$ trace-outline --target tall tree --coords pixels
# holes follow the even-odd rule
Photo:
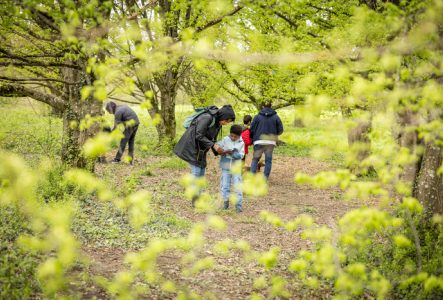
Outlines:
[[[175,138],[176,131],[175,108],[177,94],[192,67],[192,61],[186,54],[187,42],[202,36],[208,29],[218,25],[231,16],[235,15],[242,10],[242,6],[237,4],[238,1],[219,1],[218,5],[211,1],[185,0],[152,0],[148,1],[126,1],[115,7],[115,12],[121,17],[126,34],[118,49],[126,59],[125,76],[136,85],[129,93],[140,101],[149,100],[149,113],[152,118],[157,120],[156,129],[161,143],[170,144]]]
[[[62,160],[70,166],[83,167],[88,166],[88,161],[82,154],[82,146],[86,139],[95,133],[97,126],[89,128],[81,128],[80,123],[87,115],[96,116],[101,115],[101,104],[92,97],[81,100],[81,91],[83,87],[93,82],[94,78],[87,71],[88,59],[92,57],[101,58],[105,51],[93,47],[94,43],[106,37],[107,31],[104,25],[110,15],[111,3],[107,1],[54,1],[50,0],[38,1],[25,1],[18,0],[4,2],[0,8],[0,95],[6,97],[29,97],[49,105],[63,116],[63,133]]]
[[[307,64],[288,64],[285,60],[284,55],[290,53],[313,52],[324,51],[330,48],[325,39],[330,32],[346,23],[357,1],[345,3],[334,1],[262,1],[250,1],[243,3],[247,8],[240,18],[234,18],[224,25],[217,28],[217,45],[219,50],[226,50],[237,44],[240,52],[244,52],[246,56],[251,53],[262,53],[273,54],[283,57],[278,61],[270,62],[264,61],[242,67],[237,64],[232,64],[228,61],[216,61],[195,74],[198,77],[204,76],[212,82],[223,79],[224,84],[220,87],[218,84],[208,87],[217,89],[226,96],[245,103],[251,104],[259,109],[262,103],[270,100],[274,102],[274,106],[278,108],[302,103],[312,91],[304,88],[307,79],[313,74],[328,72],[338,62],[324,61],[319,61]],[[199,98],[196,94],[199,90],[203,95],[209,93],[208,88],[204,88],[205,84],[194,80],[190,80],[194,87],[191,91],[194,97]],[[316,92],[328,92],[329,86],[323,81],[316,85]]]

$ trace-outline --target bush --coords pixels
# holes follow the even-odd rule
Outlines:
[[[26,222],[25,217],[21,215],[18,209],[14,207],[0,207],[0,295],[0,299],[24,299],[29,298],[33,295],[40,292],[39,284],[35,277],[36,268],[39,262],[38,257],[25,252],[17,244],[17,239],[20,234],[30,231],[25,227]]]
[[[74,189],[72,186],[68,186],[63,179],[63,173],[65,169],[62,165],[57,165],[47,170],[44,178],[40,181],[37,189],[39,198],[46,202],[53,202],[62,201],[72,196]]]

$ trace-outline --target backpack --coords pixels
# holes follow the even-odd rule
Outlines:
[[[205,113],[210,113],[208,107],[203,107],[205,108],[194,108],[195,112],[193,113],[185,119],[183,123],[183,127],[186,129],[189,128],[193,121],[199,117],[201,115]],[[213,116],[212,121],[209,127],[210,127],[214,126],[215,122],[215,118]]]

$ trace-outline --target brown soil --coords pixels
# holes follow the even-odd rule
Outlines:
[[[249,299],[252,292],[264,292],[259,290],[254,290],[252,283],[255,278],[266,273],[263,268],[253,261],[246,261],[240,251],[232,251],[228,256],[223,257],[213,254],[212,246],[215,242],[227,239],[248,241],[254,251],[266,251],[275,246],[280,247],[279,263],[275,271],[291,281],[291,299],[306,298],[310,299],[329,298],[328,288],[318,291],[306,290],[296,281],[296,276],[288,272],[287,266],[301,248],[309,246],[308,242],[300,238],[300,231],[291,232],[271,226],[262,221],[259,215],[261,211],[266,210],[275,214],[286,220],[292,219],[303,213],[311,214],[319,224],[333,225],[338,217],[357,205],[337,199],[340,190],[334,189],[319,190],[306,186],[299,186],[294,183],[294,174],[299,171],[310,174],[331,168],[328,164],[315,161],[308,158],[275,156],[269,184],[269,194],[261,198],[245,198],[243,204],[243,212],[238,214],[231,207],[231,213],[219,212],[218,215],[222,217],[228,225],[228,229],[222,232],[211,230],[206,233],[207,243],[200,254],[204,256],[213,256],[216,262],[215,268],[204,271],[193,277],[184,277],[181,273],[179,255],[174,253],[167,253],[158,260],[159,269],[163,276],[185,286],[201,295],[206,291],[210,291],[218,299]],[[89,273],[93,276],[98,275],[110,278],[125,267],[123,261],[125,253],[130,249],[109,249],[84,247],[83,251],[90,260]],[[139,188],[151,191],[154,197],[161,198],[165,191],[174,191],[179,192],[184,190],[177,181],[189,170],[178,170],[164,169],[155,171],[154,176],[143,176]],[[160,201],[167,201],[175,213],[194,222],[203,221],[206,216],[193,210],[190,201],[178,196],[171,196]],[[112,172],[123,178],[136,171],[168,158],[150,157],[136,161],[134,167],[108,164],[100,166],[99,172]],[[218,192],[220,171],[216,159],[208,156],[209,162],[206,174],[209,184],[209,192],[216,196]],[[162,292],[158,287],[151,287],[146,299],[174,299],[176,295]],[[95,287],[82,294],[84,298],[96,297],[100,299],[108,298],[102,289]],[[162,182],[163,190],[159,190],[158,184]],[[209,294],[202,298],[212,298]]]

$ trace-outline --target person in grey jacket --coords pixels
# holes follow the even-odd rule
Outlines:
[[[125,150],[127,143],[128,145],[128,152],[130,159],[130,163],[133,164],[134,154],[134,150],[135,138],[138,128],[140,122],[137,115],[129,106],[125,105],[118,105],[114,102],[111,101],[106,104],[106,109],[109,113],[114,115],[114,126],[112,129],[113,132],[119,124],[123,124],[125,128],[123,132],[124,137],[121,139],[118,151],[115,157],[112,161],[112,163],[119,163]]]

